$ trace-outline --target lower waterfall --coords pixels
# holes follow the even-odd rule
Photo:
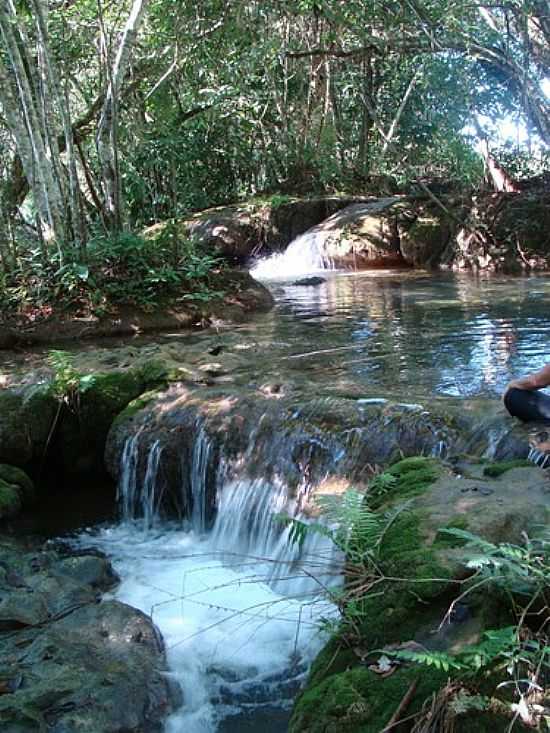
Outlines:
[[[162,448],[157,440],[148,446],[146,456],[140,456],[140,432],[127,439],[123,450],[118,494],[121,523],[81,537],[80,543],[98,547],[110,556],[122,580],[114,597],[150,614],[164,637],[171,676],[183,692],[183,706],[168,719],[166,733],[240,733],[247,730],[280,733],[286,731],[292,701],[304,681],[311,662],[326,638],[319,630],[319,621],[335,615],[332,606],[318,595],[320,584],[337,583],[337,568],[327,539],[313,533],[300,548],[289,541],[289,530],[278,518],[279,513],[298,517],[309,488],[305,483],[292,489],[280,478],[271,476],[269,480],[247,477],[244,466],[240,477],[218,457],[215,517],[207,520],[205,480],[214,454],[207,432],[197,424],[186,485],[192,501],[186,520],[176,522],[162,517],[160,509],[162,486]],[[140,459],[144,467],[142,479],[138,479]]]

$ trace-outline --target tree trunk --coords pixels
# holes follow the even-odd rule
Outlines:
[[[105,217],[109,227],[114,231],[120,231],[122,227],[122,214],[117,135],[118,129],[118,103],[120,90],[128,68],[131,51],[148,4],[149,0],[134,0],[122,36],[113,64],[107,57],[108,69],[107,73],[108,85],[96,136],[96,144],[101,170]],[[102,19],[101,0],[97,0],[101,23]]]

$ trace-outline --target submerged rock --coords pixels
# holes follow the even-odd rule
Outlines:
[[[326,282],[326,278],[315,276],[310,276],[312,277],[307,277],[299,279],[292,283],[292,285],[297,286],[315,286],[320,285]]]
[[[165,717],[181,700],[166,678],[166,663],[162,641],[150,618],[141,612],[117,601],[98,602],[100,592],[110,589],[118,581],[109,562],[101,556],[88,554],[64,555],[52,550],[26,551],[4,538],[0,544],[0,649],[3,662],[0,679],[7,693],[0,695],[0,728],[7,733],[41,730],[125,733],[156,733],[161,731]]]

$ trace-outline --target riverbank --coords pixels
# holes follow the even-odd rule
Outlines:
[[[208,291],[202,294],[179,292],[148,307],[127,303],[113,303],[101,314],[90,312],[83,314],[75,313],[73,308],[49,308],[42,314],[30,317],[22,315],[4,315],[0,321],[0,350],[34,346],[45,344],[81,343],[82,341],[107,337],[129,337],[145,333],[206,327],[214,324],[235,323],[243,320],[251,313],[269,310],[273,305],[273,300],[267,289],[244,271],[225,270],[209,274]]]

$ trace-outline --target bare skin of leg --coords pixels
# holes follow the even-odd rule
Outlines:
[[[530,443],[531,447],[532,447],[544,453],[550,453],[550,441],[538,442],[534,440]]]

